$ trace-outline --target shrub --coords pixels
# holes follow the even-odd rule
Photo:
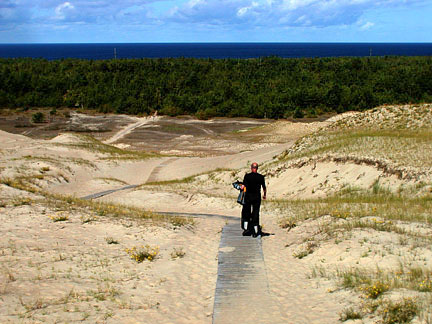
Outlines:
[[[105,239],[108,245],[109,244],[119,244],[119,242],[112,237],[106,237]]]
[[[45,118],[44,114],[41,112],[37,112],[32,115],[32,122],[35,123],[40,123],[44,122]]]
[[[296,118],[304,118],[304,113],[302,109],[298,108],[297,107],[294,111],[293,117]]]
[[[69,220],[69,216],[65,214],[59,213],[61,214],[54,215],[50,215],[49,218],[54,222],[58,222],[65,221]]]
[[[129,255],[132,260],[134,260],[139,263],[143,262],[144,260],[153,261],[155,260],[159,252],[159,247],[152,247],[148,245],[137,247],[135,246],[129,249],[125,249],[126,253]]]
[[[183,258],[185,256],[186,252],[184,252],[182,248],[174,248],[172,252],[171,253],[171,258],[174,259],[179,258]]]
[[[411,298],[405,298],[400,301],[395,303],[390,301],[386,302],[384,306],[379,312],[383,319],[381,323],[384,324],[396,324],[409,323],[417,314],[419,310],[417,305],[415,301]]]
[[[385,292],[389,290],[389,285],[386,284],[380,281],[376,281],[376,282],[370,285],[367,285],[362,288],[361,289],[366,297],[371,299],[375,299]]]
[[[348,320],[351,320],[360,319],[364,316],[360,312],[351,307],[344,309],[340,314],[340,321],[344,322]]]

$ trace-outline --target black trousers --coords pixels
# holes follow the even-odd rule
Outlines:
[[[251,229],[255,226],[259,226],[259,215],[261,200],[259,199],[260,200],[248,201],[246,200],[244,205],[243,206],[242,211],[241,224],[241,228],[244,229],[244,222],[248,222],[248,228]]]

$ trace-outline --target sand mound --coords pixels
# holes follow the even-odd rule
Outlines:
[[[389,106],[380,107],[361,113],[350,112],[328,119],[329,124],[315,132],[300,139],[290,148],[279,156],[267,170],[269,182],[275,187],[279,198],[302,198],[321,197],[332,194],[348,186],[352,186],[367,189],[377,182],[393,191],[398,190],[401,186],[418,184],[422,182],[429,183],[432,178],[432,170],[428,129],[432,124],[432,112],[430,103],[421,105]],[[411,131],[418,130],[418,134]]]
[[[380,170],[373,166],[365,165],[360,165],[353,163],[346,163],[340,164],[333,161],[323,161],[304,165],[299,168],[294,167],[285,169],[279,174],[274,177],[269,177],[268,184],[274,198],[310,198],[325,197],[333,194],[348,186],[363,189],[370,189],[376,182],[380,182],[380,185],[390,189],[395,190],[407,182],[394,175],[386,175],[383,170]]]
[[[0,142],[2,146],[7,146],[4,144],[8,144],[27,143],[35,141],[31,139],[30,138],[23,135],[9,133],[4,131],[0,130]]]
[[[328,130],[334,129],[355,128],[359,127],[377,129],[414,129],[432,126],[432,104],[418,104],[420,105],[381,106],[361,113],[357,112],[350,112],[335,116],[328,120],[332,122],[329,126]]]
[[[62,144],[75,144],[83,142],[83,140],[78,136],[73,134],[67,133],[63,134],[61,134],[55,137],[48,142]]]

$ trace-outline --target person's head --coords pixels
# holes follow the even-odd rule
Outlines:
[[[258,164],[255,162],[254,161],[251,165],[251,171],[254,173],[256,173],[258,169]]]

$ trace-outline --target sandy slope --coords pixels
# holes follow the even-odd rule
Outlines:
[[[59,207],[36,195],[2,184],[0,188],[0,261],[0,323],[53,323],[58,322],[83,323],[211,323],[220,231],[226,222],[216,217],[198,218],[194,227],[178,227],[171,224],[151,224],[134,220],[105,218],[88,209],[76,209],[66,206]],[[96,192],[132,184],[179,179],[221,168],[230,170],[198,176],[193,182],[168,185],[154,184],[112,194],[97,200],[140,207],[148,210],[240,216],[240,207],[235,201],[236,192],[231,186],[232,181],[242,178],[252,160],[264,164],[264,171],[275,174],[268,177],[269,198],[318,197],[337,191],[347,183],[368,189],[377,178],[390,186],[399,186],[402,180],[387,175],[373,166],[327,161],[295,167],[281,167],[270,163],[275,156],[288,149],[298,138],[343,117],[339,116],[328,121],[307,124],[279,122],[251,131],[245,127],[245,135],[263,139],[254,142],[253,150],[244,149],[247,144],[241,143],[243,150],[238,153],[205,158],[173,156],[157,157],[145,160],[106,159],[104,154],[73,146],[81,140],[73,135],[61,135],[50,141],[34,140],[0,131],[0,170],[2,178],[30,177],[35,185],[47,191],[80,197]],[[315,255],[313,261],[296,259],[293,254],[320,225],[320,221],[300,226],[288,234],[278,226],[280,212],[263,203],[262,220],[266,230],[274,235],[263,238],[263,247],[270,289],[283,315],[293,323],[336,323],[343,308],[355,299],[346,292],[329,293],[335,286],[331,281],[310,279],[311,267],[324,259],[337,264],[342,247],[329,246]],[[124,249],[147,244],[160,249],[159,256],[155,261],[137,263],[128,256]],[[122,144],[122,139],[145,125],[145,119],[133,122],[106,141]],[[174,250],[186,252],[183,258],[171,258]],[[68,220],[53,222],[52,216],[65,215]],[[210,138],[202,142],[210,147],[218,139]],[[360,243],[356,241],[352,249],[360,249]]]
[[[182,228],[175,230],[170,226],[151,226],[130,220],[107,219],[81,210],[58,208],[45,202],[43,198],[4,185],[0,188],[2,202],[0,243],[2,264],[0,297],[2,301],[0,308],[1,323],[13,323],[20,320],[31,323],[53,323],[57,321],[99,323],[210,323],[211,319],[217,270],[217,257],[220,233],[225,221],[217,218],[199,219],[193,229]],[[64,133],[50,141],[30,140],[25,137],[2,132],[0,144],[2,178],[39,175],[36,184],[52,192],[78,196],[131,184],[180,178],[220,168],[239,168],[247,166],[252,160],[262,162],[269,160],[290,146],[291,140],[283,144],[264,145],[257,151],[247,151],[232,155],[203,158],[162,157],[141,161],[103,160],[101,155],[72,145],[79,143],[81,139]],[[141,189],[120,192],[104,199],[154,210],[216,214],[238,216],[240,207],[231,199],[222,200],[188,192],[169,192]],[[160,247],[159,257],[153,262],[137,263],[130,259],[124,249],[147,244]],[[133,123],[113,137],[120,142],[122,135],[140,125]],[[171,259],[175,248],[186,253],[183,258]],[[67,221],[53,222],[52,218],[60,215],[67,216]],[[272,264],[268,271],[278,270],[279,266]],[[107,244],[110,239],[119,244]]]

